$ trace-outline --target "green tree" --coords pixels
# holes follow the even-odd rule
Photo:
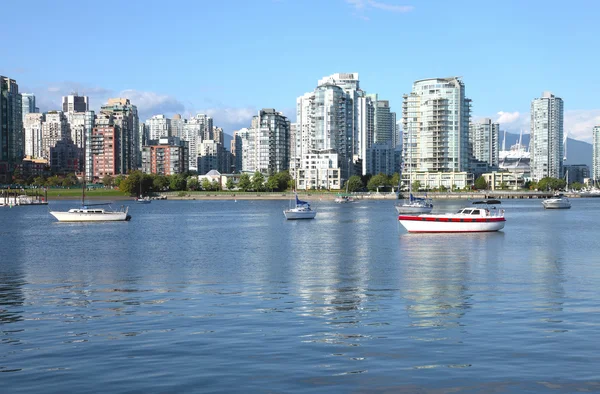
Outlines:
[[[574,182],[571,184],[571,188],[575,190],[580,190],[582,189],[584,185],[579,182]]]
[[[105,187],[109,187],[113,186],[114,180],[112,176],[108,174],[102,178],[102,182],[104,186]]]
[[[439,191],[441,192],[445,192],[449,189],[446,186],[442,185],[439,187]]]
[[[252,177],[251,186],[253,190],[258,192],[263,190],[264,186],[265,179],[263,174],[258,171],[256,171]]]
[[[152,188],[156,191],[163,191],[167,189],[169,187],[170,181],[168,177],[164,175],[156,175],[153,180]]]
[[[198,177],[189,177],[187,181],[187,190],[192,191],[196,191],[200,189],[200,184],[197,178]]]
[[[280,186],[279,183],[279,178],[277,174],[272,174],[268,179],[266,185],[267,189],[271,191],[271,192],[276,191],[278,191]]]
[[[501,182],[500,187],[501,190],[507,190],[508,188],[508,186],[506,182]]]
[[[475,188],[479,190],[483,190],[487,189],[488,185],[483,176],[479,176],[475,181],[475,185],[474,183]]]
[[[212,186],[210,181],[208,178],[204,178],[202,181],[201,185],[203,190],[206,191],[210,191]]]
[[[378,190],[379,187],[384,187],[389,186],[389,181],[388,176],[382,173],[380,173],[376,175],[371,177],[367,185],[367,188],[372,191]]]
[[[419,191],[421,187],[421,182],[418,180],[414,180],[412,184],[412,190],[415,191]]]
[[[390,185],[394,187],[396,187],[399,185],[400,177],[399,172],[398,174],[397,172],[393,174],[390,179]]]
[[[34,179],[33,184],[36,186],[40,187],[45,185],[46,183],[46,179],[43,178],[45,177],[39,176],[35,178]]]
[[[75,185],[75,182],[73,182],[73,179],[68,176],[67,176],[63,178],[61,183],[63,187],[69,187]]]
[[[288,188],[290,187],[290,181],[292,184],[291,188],[292,186],[293,188],[293,180],[290,175],[288,171],[286,171],[288,170],[277,173],[277,177],[279,185],[278,187],[278,191],[284,191]]]
[[[121,182],[126,178],[124,176],[120,174],[121,175],[117,175],[114,180],[114,186],[115,186],[121,190],[121,185],[120,187]]]
[[[170,189],[176,191],[182,191],[186,190],[187,183],[185,178],[180,174],[176,174],[171,176],[170,183]]]
[[[233,190],[235,186],[234,183],[234,181],[232,177],[228,177],[227,181],[226,182],[226,188],[229,190]]]
[[[54,187],[62,185],[62,179],[56,175],[52,175],[54,176],[49,177],[46,182],[46,185],[50,187]]]
[[[247,173],[243,173],[240,177],[240,180],[238,186],[241,190],[245,192],[249,190],[251,188],[252,184],[250,178],[250,177]]]
[[[216,191],[220,191],[221,189],[221,185],[217,180],[213,180],[211,184],[211,190]]]
[[[352,175],[347,182],[347,188],[349,192],[355,192],[361,190],[364,186],[361,177],[357,175]]]

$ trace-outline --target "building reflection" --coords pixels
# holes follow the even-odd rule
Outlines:
[[[0,272],[0,324],[15,323],[23,320],[22,309],[25,299],[22,289],[26,284],[23,274],[19,272]]]
[[[487,233],[466,235],[452,234],[443,235],[413,234],[402,234],[399,238],[399,246],[403,251],[402,260],[398,262],[402,270],[400,288],[412,326],[419,327],[454,328],[465,325],[462,319],[472,306],[473,291],[469,288],[472,280],[473,271],[478,270],[480,265],[494,264],[503,248],[504,233]]]
[[[565,281],[564,272],[564,263],[568,247],[563,236],[551,231],[541,231],[537,234],[540,238],[529,250],[530,256],[529,260],[531,265],[533,282],[532,285],[532,290],[534,297],[534,308],[538,311],[546,315],[545,321],[554,322],[561,322],[559,316],[563,310],[563,306],[565,298],[565,291],[563,285]]]

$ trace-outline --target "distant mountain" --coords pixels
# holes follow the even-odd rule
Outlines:
[[[592,164],[592,145],[585,142],[568,138],[567,143],[567,157],[566,164],[586,164],[591,170]],[[506,133],[506,150],[510,149],[511,146],[517,143],[519,139],[519,135],[517,134]],[[530,134],[523,134],[522,142],[525,146],[529,146],[530,140]],[[501,132],[500,139],[500,149],[502,149],[502,143],[504,136]]]

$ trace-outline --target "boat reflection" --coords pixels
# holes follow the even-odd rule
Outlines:
[[[406,302],[406,308],[412,327],[452,329],[465,326],[463,318],[472,307],[473,291],[469,287],[472,282],[473,272],[481,269],[486,270],[490,267],[494,267],[501,256],[504,242],[504,233],[458,234],[406,234],[399,237],[399,246],[405,254],[399,264],[402,270],[400,288],[403,298]],[[434,330],[419,332],[423,340],[433,340],[438,337],[445,338],[449,334]]]

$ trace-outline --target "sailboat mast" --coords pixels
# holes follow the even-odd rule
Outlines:
[[[82,207],[85,206],[85,199],[86,177],[86,155],[87,137],[86,139],[87,130],[88,129],[84,128],[82,141],[83,140],[83,163],[82,184],[82,204],[81,202]]]

